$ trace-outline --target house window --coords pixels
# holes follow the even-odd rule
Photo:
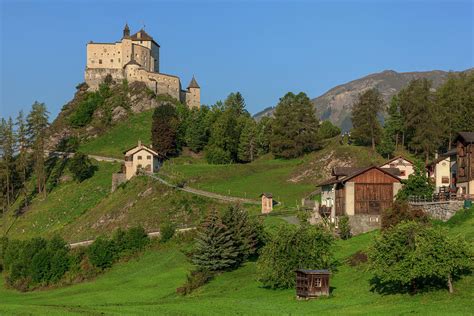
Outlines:
[[[99,59],[99,64],[102,64],[102,59]]]
[[[322,284],[321,279],[322,278],[315,278],[315,282],[314,286],[317,287],[321,287],[321,282]]]
[[[147,160],[151,160],[151,155],[148,155],[147,158]]]
[[[138,156],[138,160],[142,160],[142,156]]]
[[[406,175],[406,171],[405,170],[401,170],[400,173],[401,176],[405,176]]]

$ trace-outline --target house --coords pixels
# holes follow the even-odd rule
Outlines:
[[[331,206],[330,221],[337,223],[337,219],[341,216],[348,216],[354,234],[365,232],[380,227],[380,218],[382,211],[392,206],[395,197],[402,185],[399,177],[400,171],[398,168],[382,168],[375,166],[371,166],[366,168],[333,168],[332,174],[332,178],[323,182],[318,185],[321,189],[321,205]]]
[[[262,208],[261,210],[262,214],[266,214],[270,213],[273,209],[273,197],[271,193],[263,193],[260,195],[261,199]]]
[[[456,192],[456,148],[449,151],[440,155],[436,155],[435,160],[427,165],[428,175],[435,185],[435,193],[444,192]]]
[[[330,276],[329,270],[315,270],[297,269],[296,272],[296,294],[298,298],[305,298],[303,299],[313,298],[321,296],[329,296],[330,288],[329,282]]]
[[[474,195],[474,132],[459,132],[457,136],[454,141],[456,145],[456,186],[459,194],[463,196],[468,195]]]
[[[399,179],[406,180],[414,171],[414,166],[413,162],[407,159],[402,156],[398,156],[386,162],[382,165],[379,167],[384,168],[398,168],[400,171]]]
[[[158,172],[160,165],[160,160],[158,156],[158,153],[152,150],[151,146],[149,147],[142,144],[141,141],[138,141],[138,145],[124,152],[125,158],[125,170],[126,180],[130,179],[137,174],[137,170],[143,170],[147,172]]]

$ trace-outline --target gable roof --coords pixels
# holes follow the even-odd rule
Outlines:
[[[128,154],[130,155],[132,155],[141,150],[144,150],[150,153],[155,156],[158,156],[158,153],[151,149],[151,148],[140,143],[139,144],[139,145],[132,147],[128,149],[123,152],[125,154],[127,154],[127,152],[131,151],[132,152]]]
[[[459,132],[458,135],[455,140],[456,141],[460,138],[462,138],[465,142],[470,143],[474,143],[474,132]]]
[[[259,195],[261,196],[259,197],[264,196],[268,198],[272,198],[272,196],[273,198],[272,193],[265,192]]]
[[[321,182],[318,185],[317,183],[317,187],[322,186],[334,184],[338,183],[340,180],[337,179],[337,177],[334,177],[330,178]]]
[[[123,68],[127,67],[129,65],[137,65],[141,67],[141,63],[140,65],[136,60],[133,59],[131,60],[123,66]]]
[[[351,175],[341,180],[341,183],[344,183],[351,179],[368,171],[374,169],[376,169],[390,176],[399,181],[401,181],[401,179],[397,176],[392,173],[396,169],[398,170],[398,174],[400,172],[398,168],[381,168],[377,166],[372,166],[365,168],[365,169]]]
[[[142,29],[139,30],[139,31],[131,36],[131,40],[134,41],[151,41],[159,47],[161,46],[147,33]],[[139,35],[140,33],[140,37],[138,37]]]
[[[350,175],[358,172],[365,169],[366,168],[356,167],[333,167],[332,171],[332,175],[337,177],[344,176],[348,176]]]
[[[392,162],[397,160],[402,159],[412,164],[413,165],[414,163],[410,160],[402,156],[399,156],[395,157],[389,160],[381,165],[382,166],[392,163]]]

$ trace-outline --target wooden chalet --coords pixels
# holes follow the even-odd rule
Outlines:
[[[321,296],[329,296],[330,292],[330,286],[329,284],[330,274],[329,270],[312,270],[300,269],[296,271],[296,294],[298,298],[305,298],[303,299],[313,298]]]
[[[459,132],[455,140],[456,148],[456,186],[458,189],[458,193],[462,195],[474,196],[474,132]]]

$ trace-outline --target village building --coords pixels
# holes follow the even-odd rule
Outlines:
[[[458,195],[470,197],[474,197],[474,132],[459,132],[455,140],[456,148],[456,186],[458,191]]]
[[[444,193],[449,194],[456,193],[456,148],[449,151],[438,156],[436,153],[435,160],[428,164],[427,167],[429,177],[435,186],[435,193]]]
[[[325,208],[330,215],[330,221],[336,223],[340,216],[348,216],[354,234],[365,232],[380,227],[380,217],[383,211],[392,206],[395,197],[402,185],[399,177],[400,171],[398,168],[382,168],[375,166],[364,168],[334,167],[332,173],[332,178],[323,182],[318,185],[321,189],[321,205],[319,209]]]
[[[399,178],[403,180],[406,180],[414,171],[414,166],[413,162],[407,159],[402,156],[398,156],[386,162],[382,165],[379,167],[384,168],[389,168],[394,169],[396,168],[400,170]]]
[[[307,299],[311,298],[315,298],[321,296],[329,296],[330,292],[330,286],[329,282],[331,274],[329,270],[317,270],[298,269],[296,272],[296,292],[297,298]]]
[[[121,40],[113,43],[98,43],[90,41],[87,45],[87,57],[85,75],[85,81],[88,85],[90,90],[95,91],[108,75],[117,82],[124,80],[131,82],[137,81],[145,83],[155,94],[167,94],[191,108],[200,108],[200,88],[194,76],[186,89],[182,89],[180,78],[176,76],[162,73],[160,71],[160,46],[146,31],[142,29],[130,36],[130,30],[127,24],[125,26]]]
[[[157,153],[150,147],[144,145],[138,140],[138,145],[124,152],[125,158],[125,165],[124,163],[125,171],[125,176],[126,180],[130,180],[134,176],[137,174],[137,171],[142,170],[146,172],[158,172],[160,165],[160,161]]]
[[[262,214],[266,214],[270,213],[273,209],[273,195],[270,193],[263,193],[260,195],[261,199],[261,210]]]

